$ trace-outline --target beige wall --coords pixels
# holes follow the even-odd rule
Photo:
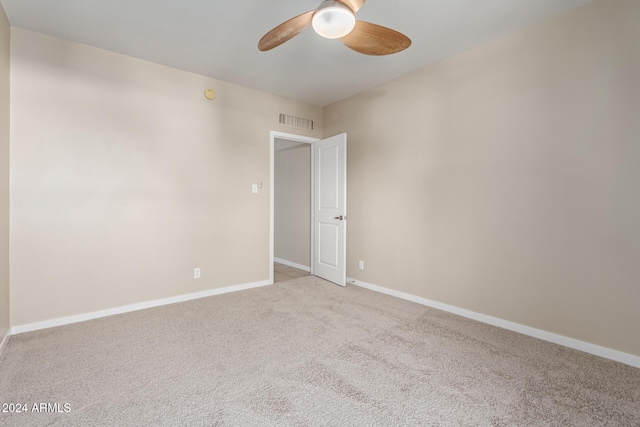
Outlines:
[[[311,207],[311,146],[307,144],[302,144],[275,152],[274,161],[275,188],[274,201],[274,235],[275,239],[274,250],[275,257],[309,267],[311,256]]]
[[[269,279],[269,130],[291,131],[277,124],[280,111],[316,120],[318,130],[305,135],[321,137],[322,113],[320,108],[87,46],[15,28],[11,39],[11,115],[12,137],[11,168],[11,320],[13,326],[215,288]],[[218,91],[215,101],[207,101],[202,93],[208,86]],[[251,184],[261,181],[265,184],[259,194],[251,194]],[[193,267],[202,268],[202,279],[193,279]]]
[[[502,38],[324,109],[325,136],[348,132],[348,191],[349,197],[348,276],[364,281],[640,356],[640,349],[640,113],[640,0],[608,0],[594,2],[535,27]],[[358,259],[365,260],[365,271],[357,270]]]
[[[0,7],[0,342],[10,327],[9,308],[9,172],[9,147],[10,99],[9,95],[10,83],[9,68],[10,52],[10,27],[1,4]]]

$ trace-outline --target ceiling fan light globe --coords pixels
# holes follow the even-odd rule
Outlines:
[[[356,20],[352,11],[341,3],[334,1],[325,1],[315,13],[312,19],[312,25],[315,32],[324,38],[335,39],[343,37],[350,33],[355,27]]]

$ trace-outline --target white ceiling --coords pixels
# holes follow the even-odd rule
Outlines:
[[[321,0],[0,0],[12,25],[121,53],[321,106],[327,105],[396,78],[407,73],[500,36],[587,3],[592,0],[368,0],[356,18],[396,29],[412,38],[413,44],[407,51],[384,57],[370,57],[353,52],[338,41],[323,39],[310,29],[270,52],[258,52],[257,41],[271,28],[296,15],[316,8]]]

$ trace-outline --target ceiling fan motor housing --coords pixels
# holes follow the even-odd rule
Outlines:
[[[312,25],[314,30],[323,37],[331,39],[335,39],[343,37],[349,34],[355,26],[356,20],[353,11],[341,2],[332,0],[325,0],[318,8],[315,12],[312,19]]]

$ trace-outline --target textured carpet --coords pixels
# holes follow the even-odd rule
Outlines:
[[[314,277],[305,277],[271,286],[90,321],[12,337],[0,362],[0,402],[28,404],[28,413],[0,413],[0,425],[61,426],[221,425],[254,426],[328,425],[393,426],[412,425],[457,426],[595,425],[640,426],[640,369],[607,360],[356,287],[341,288]],[[49,409],[63,412],[32,412],[34,403],[51,403]],[[71,412],[64,412],[66,402]]]

